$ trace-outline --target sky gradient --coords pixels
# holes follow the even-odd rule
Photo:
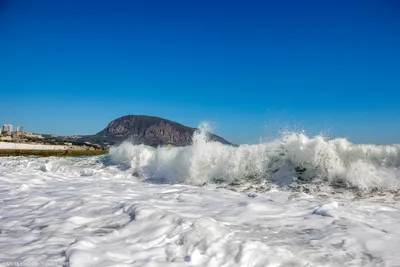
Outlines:
[[[235,143],[252,143],[277,137],[283,130],[305,131],[312,135],[322,133],[331,137],[345,137],[356,143],[400,143],[400,1],[393,0],[311,1],[286,0],[278,1],[186,1],[149,1],[19,0],[0,0],[0,124],[7,123],[24,126],[26,131],[61,134],[91,134],[102,130],[112,119],[129,114],[156,115],[194,127],[204,120],[213,122],[216,133]]]

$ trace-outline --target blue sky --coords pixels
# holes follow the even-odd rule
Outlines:
[[[346,137],[356,143],[400,143],[400,1],[393,0],[311,1],[306,0],[256,1],[251,0],[241,1],[170,1],[134,0],[130,1],[38,0],[0,0],[0,123],[22,124],[27,131],[63,134],[90,134],[100,131],[112,119],[129,114],[141,114],[161,116],[193,127],[203,120],[211,121],[215,126],[215,132],[236,143],[255,142],[276,137],[283,130],[304,130],[312,135],[322,133],[332,137]]]

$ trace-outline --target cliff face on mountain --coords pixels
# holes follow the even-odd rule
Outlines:
[[[161,146],[165,145],[182,146],[191,145],[193,134],[198,129],[185,126],[176,122],[157,117],[138,115],[129,115],[121,117],[110,122],[105,129],[94,135],[89,138],[93,141],[104,143],[115,144],[124,141],[128,139],[136,144],[143,144],[151,146]],[[224,144],[230,144],[228,141],[214,134],[209,134],[209,140],[223,143]]]

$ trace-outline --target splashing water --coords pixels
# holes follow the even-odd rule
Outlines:
[[[303,133],[286,133],[279,139],[270,142],[252,145],[230,146],[208,140],[208,133],[211,129],[210,123],[202,123],[193,136],[193,145],[185,147],[160,147],[156,148],[143,145],[134,145],[128,142],[111,148],[108,156],[76,159],[59,158],[39,159],[26,158],[16,161],[0,163],[41,169],[48,172],[62,173],[66,175],[94,175],[99,174],[112,176],[117,174],[124,177],[135,177],[156,183],[182,183],[194,185],[211,185],[247,188],[268,188],[277,186],[281,188],[316,190],[333,190],[340,188],[355,190],[359,193],[368,193],[376,191],[396,191],[400,189],[400,145],[385,146],[353,144],[342,138],[327,140],[320,136],[312,138],[308,137]]]
[[[324,266],[328,267],[351,266],[385,267],[398,265],[400,206],[398,194],[389,193],[399,189],[400,146],[355,145],[344,139],[327,140],[320,136],[311,138],[302,133],[288,133],[276,140],[255,145],[232,146],[211,142],[207,138],[210,128],[209,124],[202,124],[194,135],[192,145],[185,147],[150,147],[127,142],[112,148],[107,156],[67,158],[45,158],[23,157],[0,158],[0,214],[0,258],[6,262],[30,263],[40,261],[67,263],[72,267],[93,266],[230,266],[234,267],[253,266]],[[372,197],[359,198],[358,193],[367,194]],[[248,189],[251,193],[233,192]],[[212,187],[227,187],[232,190]]]

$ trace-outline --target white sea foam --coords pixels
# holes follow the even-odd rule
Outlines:
[[[112,160],[116,163],[124,164],[138,176],[155,181],[172,183],[181,182],[196,185],[202,185],[206,183],[245,184],[259,185],[267,183],[279,185],[310,184],[325,184],[339,186],[352,187],[361,191],[382,190],[398,190],[400,186],[400,145],[391,146],[359,145],[353,144],[344,139],[327,140],[320,136],[310,138],[301,133],[290,133],[285,135],[280,139],[268,143],[253,145],[230,146],[206,141],[206,131],[201,131],[194,136],[193,146],[179,148],[170,148],[166,147],[154,148],[142,145],[133,145],[127,142],[111,149],[110,154]]]
[[[207,142],[206,131],[195,134],[193,145],[181,148],[156,148],[126,143],[112,149],[109,156],[70,158],[46,158],[20,157],[0,158],[0,258],[2,262],[26,263],[51,262],[70,262],[72,267],[87,266],[180,266],[236,267],[341,266],[399,266],[400,202],[396,191],[399,187],[399,146],[354,145],[343,139],[327,140],[321,137],[310,138],[302,134],[288,134],[273,142],[256,145],[229,146]],[[370,193],[363,198],[355,197],[354,192]],[[233,188],[239,193],[215,186]],[[324,192],[311,191],[312,187]],[[239,192],[244,188],[251,192]]]
[[[185,147],[160,147],[156,148],[143,145],[134,145],[128,142],[111,148],[109,155],[102,157],[72,158],[54,158],[40,159],[18,158],[14,161],[1,162],[4,166],[11,165],[15,168],[39,169],[45,172],[76,176],[89,176],[99,173],[105,176],[134,177],[154,183],[181,183],[193,185],[213,185],[240,188],[252,188],[252,190],[275,187],[293,190],[300,189],[333,191],[343,188],[353,192],[369,194],[378,191],[386,191],[397,192],[400,188],[400,145],[385,146],[353,144],[345,139],[336,139],[328,140],[320,136],[311,138],[301,133],[288,133],[274,141],[260,144],[235,146],[225,145],[207,140],[206,124],[193,138],[193,145]]]
[[[96,266],[205,266],[213,267],[228,266],[236,267],[259,266],[398,266],[400,243],[398,236],[400,232],[400,205],[390,195],[378,200],[374,198],[352,201],[332,195],[327,199],[316,198],[303,193],[274,190],[263,193],[251,194],[239,193],[224,189],[214,189],[184,185],[154,184],[139,181],[112,166],[104,166],[102,157],[86,159],[92,163],[80,164],[79,159],[49,159],[1,158],[0,163],[0,258],[2,262],[14,262],[30,264],[41,262],[70,262],[71,267]],[[82,175],[79,169],[86,169],[88,165],[100,167],[89,175]],[[67,173],[62,160],[70,163],[71,171]],[[43,164],[47,165],[45,171],[38,167]]]

